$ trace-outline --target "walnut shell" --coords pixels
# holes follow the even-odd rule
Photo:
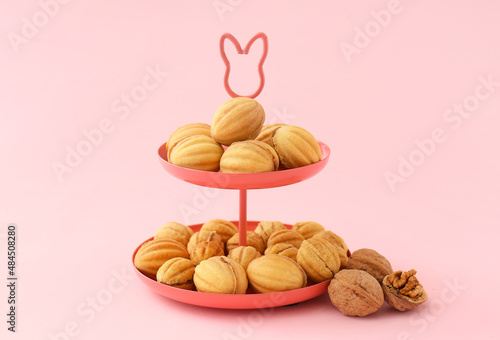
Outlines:
[[[260,235],[252,231],[247,231],[247,246],[251,246],[255,248],[260,254],[264,254],[265,248],[266,250],[266,245],[264,241]],[[234,249],[238,247],[239,247],[239,232],[235,234],[228,240],[226,247],[227,251],[229,252]]]
[[[331,279],[339,271],[341,263],[336,249],[326,240],[319,238],[313,238],[304,241],[298,251],[297,256],[297,262],[305,271],[310,279],[314,282],[319,283]]]
[[[272,138],[274,134],[277,129],[283,126],[287,126],[287,124],[277,123],[273,124],[264,125],[260,133],[255,139],[256,140],[264,142],[268,144],[272,147],[274,147],[272,140]]]
[[[364,271],[358,270],[340,270],[331,281],[328,288],[328,293],[332,303],[342,314],[350,316],[365,316],[373,313],[380,309],[384,301],[384,295],[381,286],[374,277]]]
[[[323,231],[325,231],[325,228],[320,224],[316,222],[309,221],[305,222],[299,222],[295,224],[291,229],[297,231],[303,235],[306,240],[311,238],[315,235]]]
[[[248,265],[247,272],[249,282],[256,292],[261,293],[267,293],[284,291],[306,287],[307,279],[306,272],[294,261],[287,257],[279,255],[272,254],[270,255],[266,255],[254,260]]]
[[[192,235],[188,243],[187,248],[187,249],[190,255],[191,254],[196,246],[198,244],[204,241],[213,241],[217,243],[222,250],[226,247],[222,241],[221,236],[214,231],[206,230],[200,230]]]
[[[297,262],[297,257],[298,249],[292,245],[291,244],[283,243],[278,243],[267,249],[265,251],[265,255],[274,254],[275,254],[288,257],[293,260]]]
[[[170,155],[168,159],[172,164],[187,168],[205,171],[219,171],[220,160],[223,154],[224,150],[220,144],[215,141],[210,137],[203,135],[194,135],[181,140],[171,147]]]
[[[282,230],[279,230],[270,235],[267,244],[268,248],[273,246],[279,243],[287,243],[292,245],[297,248],[299,248],[304,240],[304,238],[299,232],[286,229]]]
[[[377,279],[381,285],[385,276],[390,274],[393,272],[392,267],[389,261],[383,256],[374,250],[365,248],[363,248],[353,252],[347,263],[346,269],[356,269],[363,270],[367,272]]]
[[[156,276],[157,281],[164,284],[178,288],[190,290],[194,289],[193,277],[195,270],[195,266],[190,260],[178,257],[166,261],[158,270]]]
[[[428,300],[428,296],[416,277],[416,271],[413,269],[407,272],[397,271],[389,275],[385,276],[382,282],[382,286],[386,302],[394,308],[400,311],[404,311],[413,309]]]
[[[257,226],[254,231],[258,234],[261,235],[267,245],[267,243],[269,238],[271,234],[279,230],[287,230],[286,226],[281,222],[277,221],[261,221]]]
[[[280,159],[280,163],[286,168],[296,168],[312,164],[320,161],[322,156],[320,147],[313,135],[303,128],[295,126],[285,126],[277,129],[274,134],[273,139],[273,145]]]
[[[263,126],[265,118],[265,113],[263,108],[256,100],[245,97],[237,97],[228,100],[219,107],[214,115],[211,126],[211,134],[214,139],[221,144],[229,146],[234,142],[252,139],[258,136]]]
[[[232,249],[227,256],[228,258],[232,259],[241,264],[244,269],[246,270],[248,266],[251,262],[257,258],[261,257],[261,253],[256,250],[253,246],[239,246],[239,247]]]
[[[135,267],[143,274],[153,279],[156,279],[156,275],[159,268],[167,261],[175,257],[188,258],[189,256],[186,247],[182,244],[172,239],[166,238],[158,238],[160,239],[155,239],[145,242],[139,249],[136,254],[134,262]]]
[[[224,250],[220,248],[217,242],[213,241],[204,241],[196,245],[196,246],[190,254],[190,259],[195,265],[199,265],[202,261],[215,256],[224,256]]]
[[[318,233],[313,236],[313,237],[317,238],[321,238],[325,239],[330,243],[337,246],[342,247],[347,253],[348,258],[350,254],[350,253],[348,248],[345,242],[341,237],[329,230],[325,230]]]
[[[197,290],[201,292],[221,294],[245,294],[248,287],[248,283],[247,276],[243,267],[237,262],[224,256],[215,256],[203,261],[195,268],[195,272],[193,280]]]
[[[170,238],[175,240],[181,243],[186,247],[190,239],[193,234],[193,230],[190,228],[180,223],[176,222],[168,222],[156,231],[154,238]]]
[[[275,150],[270,146],[264,142],[252,140],[245,141],[232,143],[223,154],[220,161],[220,171],[226,173],[252,173],[269,172],[277,170],[279,166],[279,159]]]
[[[238,232],[238,228],[231,222],[226,220],[220,219],[212,219],[203,224],[200,231],[214,231],[220,236],[223,243],[226,244],[231,237]]]
[[[178,128],[170,135],[166,145],[167,145],[167,157],[169,160],[172,147],[177,144],[181,140],[185,138],[196,135],[203,135],[211,137],[210,129],[211,129],[210,125],[203,123],[192,123],[188,124],[182,126]]]

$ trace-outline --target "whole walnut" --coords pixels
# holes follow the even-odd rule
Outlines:
[[[361,270],[346,269],[338,272],[331,281],[328,288],[328,293],[332,303],[342,314],[350,316],[365,316],[373,313],[380,309],[384,301],[384,294],[380,285],[376,279],[366,272]]]
[[[389,261],[383,256],[376,251],[371,249],[363,248],[353,252],[347,263],[346,269],[357,269],[366,271],[378,280],[380,285],[385,276],[390,274],[393,272],[392,267]]]

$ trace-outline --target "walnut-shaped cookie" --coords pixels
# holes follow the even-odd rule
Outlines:
[[[247,276],[244,268],[237,262],[224,256],[215,256],[203,261],[195,268],[195,272],[193,280],[197,290],[201,292],[220,294],[245,294],[248,286]]]
[[[178,288],[190,290],[194,289],[193,277],[195,271],[195,267],[194,263],[187,259],[178,257],[176,257],[166,261],[158,270],[156,276],[157,281],[164,284]]]
[[[202,261],[215,256],[224,256],[224,250],[219,246],[217,242],[213,241],[204,241],[196,245],[196,246],[190,254],[190,259],[195,265],[199,265]]]
[[[176,222],[167,222],[166,224],[159,228],[156,232],[154,237],[155,239],[160,238],[170,238],[175,240],[181,243],[186,247],[190,239],[193,234],[193,230],[190,228],[180,223]]]
[[[232,249],[227,256],[229,258],[234,260],[240,264],[241,264],[244,269],[246,270],[249,264],[254,260],[260,257],[261,257],[261,253],[257,251],[254,247],[250,246],[239,246],[239,247]]]

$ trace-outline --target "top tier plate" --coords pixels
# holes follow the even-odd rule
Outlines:
[[[311,165],[293,169],[275,171],[273,172],[236,174],[195,170],[174,165],[167,161],[167,151],[165,143],[161,145],[158,151],[160,163],[165,170],[175,177],[184,181],[194,184],[202,186],[225,189],[258,189],[271,188],[289,185],[303,181],[319,173],[327,164],[330,154],[330,150],[328,146],[322,142],[318,142],[322,153],[322,159],[318,162]]]

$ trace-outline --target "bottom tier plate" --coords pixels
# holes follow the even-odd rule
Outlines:
[[[289,305],[309,300],[324,294],[327,290],[330,280],[315,284],[309,282],[307,286],[303,288],[282,292],[262,294],[255,294],[250,287],[246,294],[238,294],[234,295],[226,294],[215,294],[186,290],[162,284],[145,276],[134,267],[135,272],[139,278],[148,288],[157,293],[173,300],[193,305],[206,307],[228,309],[251,309],[268,308]],[[254,221],[247,221],[247,231],[253,231],[260,222]],[[152,237],[139,245],[132,255],[132,264],[133,265],[136,254],[142,244],[152,239]],[[200,230],[202,224],[190,225],[190,227],[195,232]],[[238,226],[238,221],[231,222]],[[290,229],[292,225],[284,225]]]

